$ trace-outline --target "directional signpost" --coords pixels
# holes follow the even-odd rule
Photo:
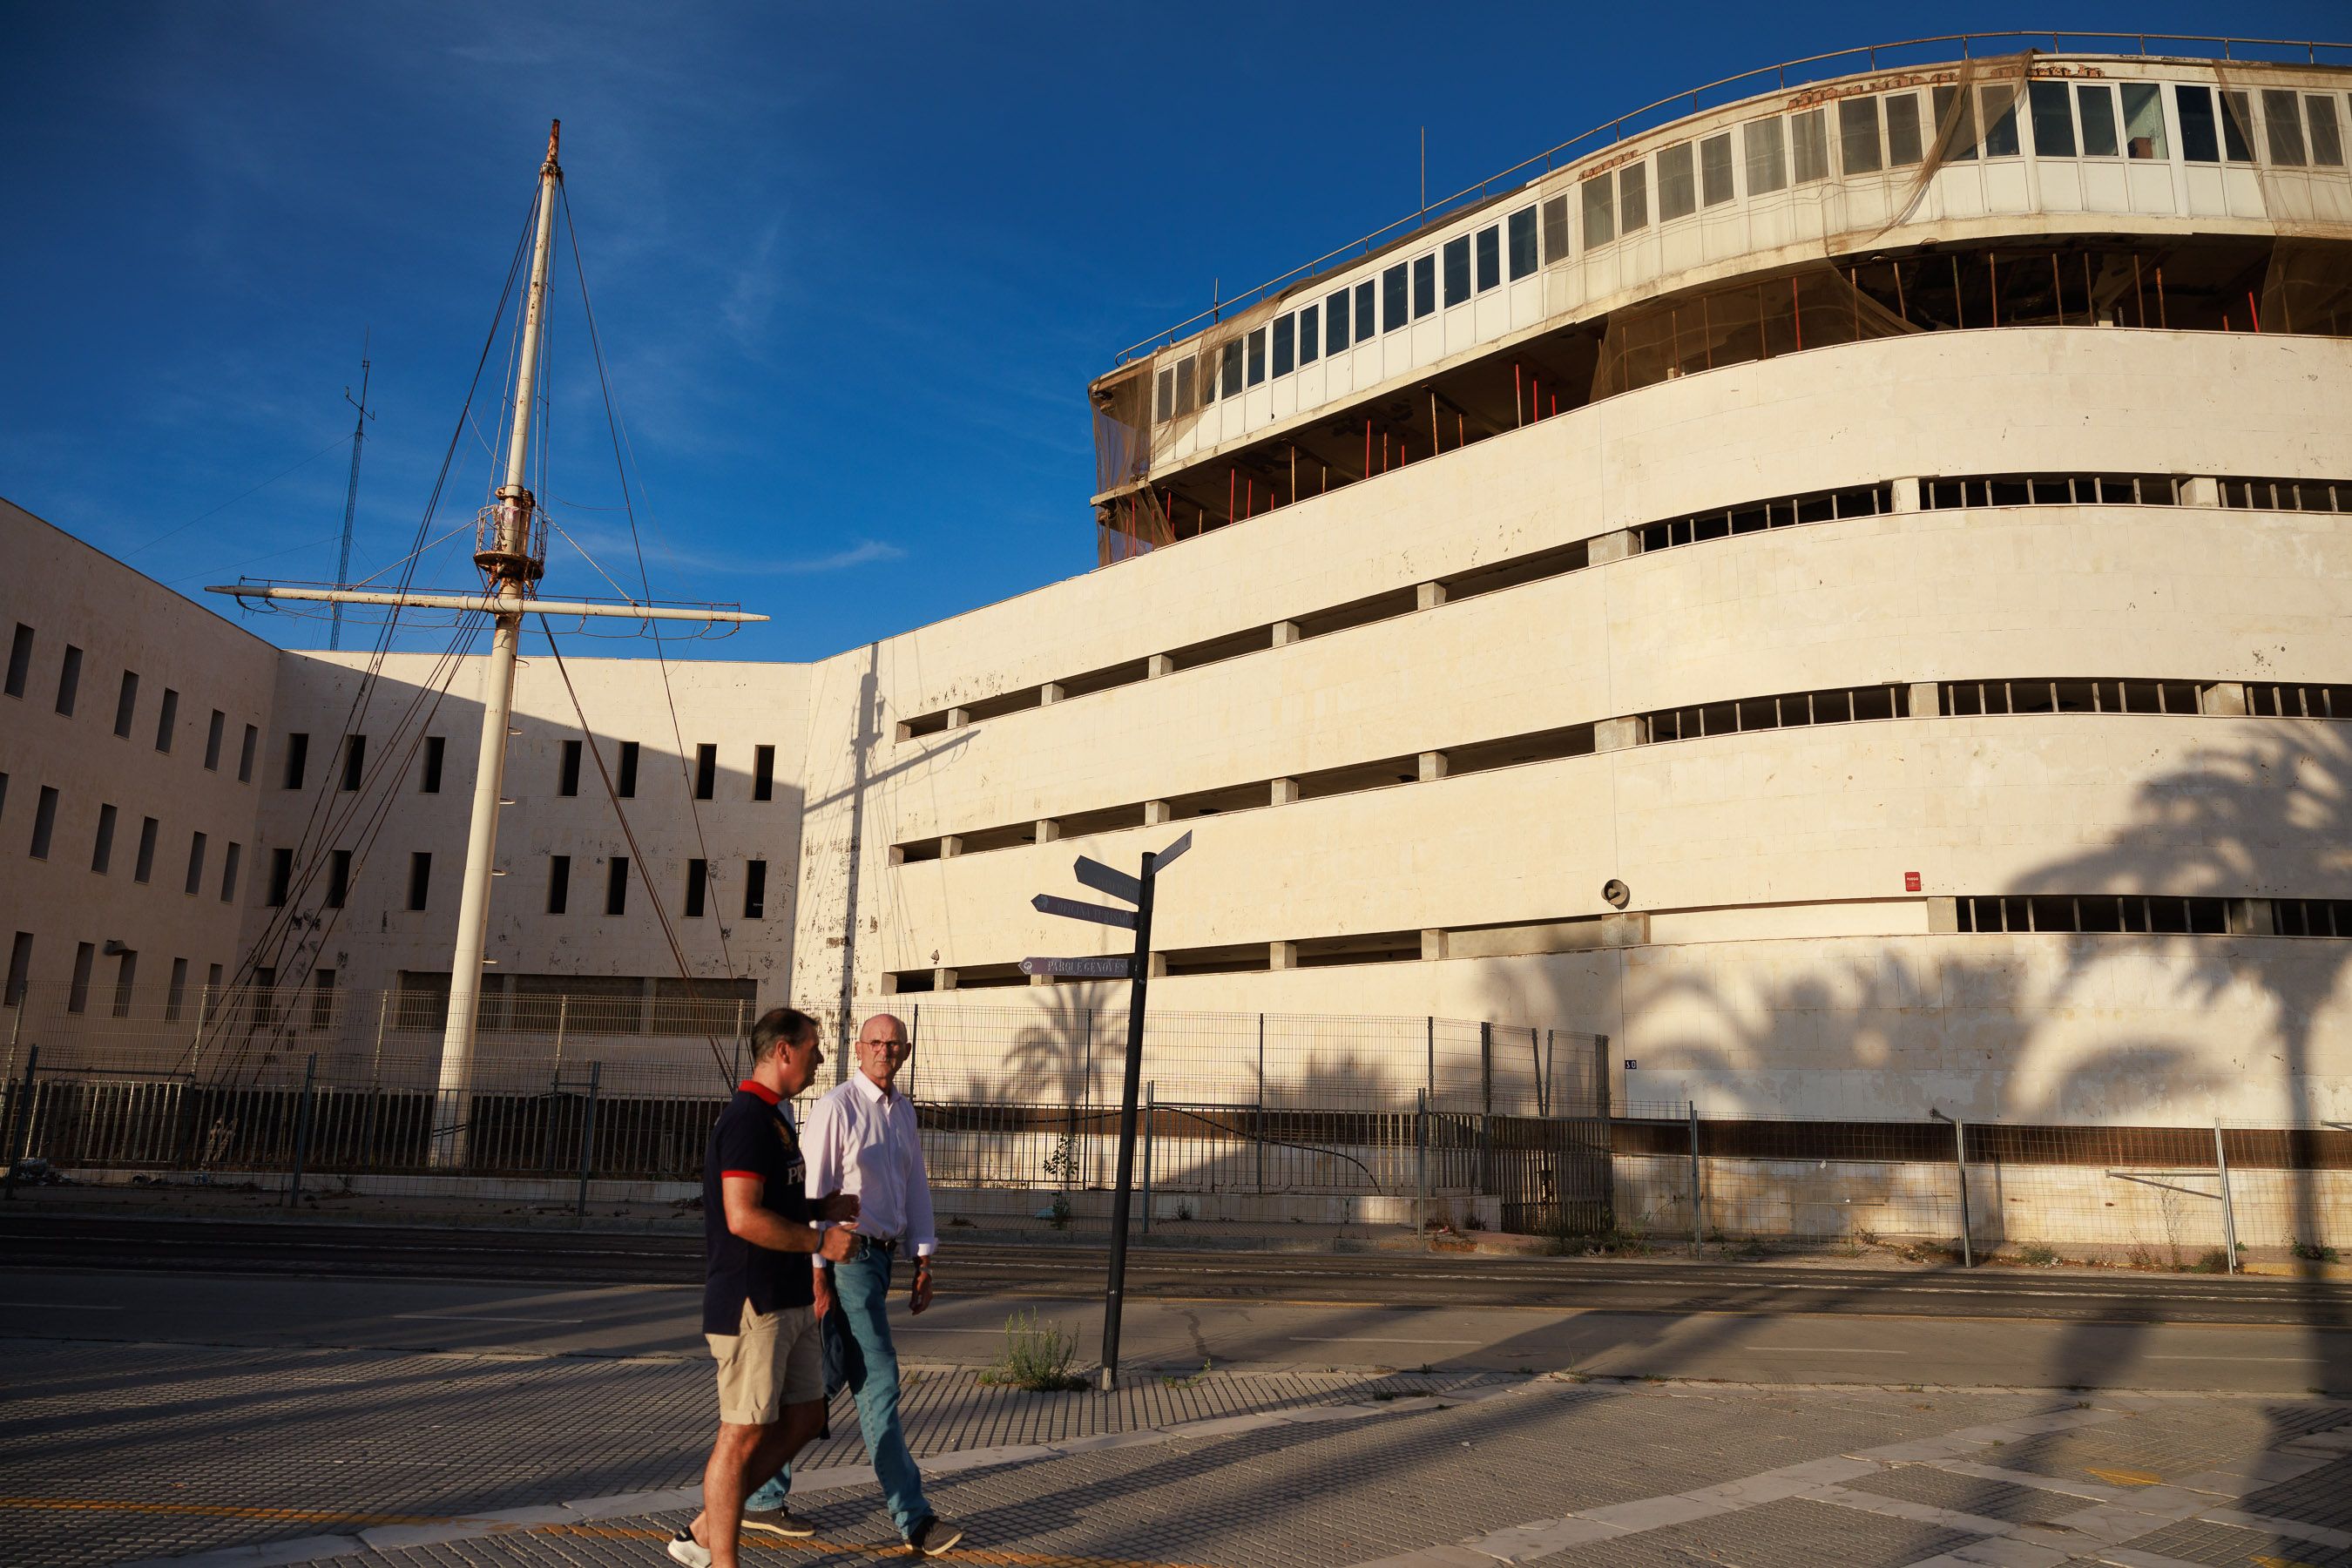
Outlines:
[[[1129,979],[1131,987],[1102,1354],[1102,1387],[1111,1389],[1116,1383],[1141,1072],[1151,923],[1156,875],[1192,847],[1189,830],[1161,852],[1143,855],[1139,879],[1085,858],[1078,858],[1074,870],[1080,883],[1136,905],[1133,911],[1041,894],[1032,903],[1041,912],[1136,931],[1133,958],[1025,958],[1019,966],[1024,974]]]

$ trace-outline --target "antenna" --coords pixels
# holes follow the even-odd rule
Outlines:
[[[362,380],[359,398],[352,398],[348,385],[343,389],[346,401],[352,403],[357,412],[352,440],[352,452],[336,583],[339,588],[348,582],[354,522],[356,499],[365,425],[376,416],[366,405],[371,368],[368,347],[373,333],[363,333]],[[329,647],[330,650],[339,649],[342,613],[341,601],[332,605]]]

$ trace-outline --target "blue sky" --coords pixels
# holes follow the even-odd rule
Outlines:
[[[817,658],[1091,568],[1093,458],[1084,389],[1124,345],[1265,279],[1413,210],[1419,129],[1428,127],[1430,190],[1446,193],[1664,94],[1772,61],[1899,35],[2048,25],[2045,9],[2000,4],[1895,14],[1882,6],[1057,5],[42,4],[0,0],[0,185],[10,232],[0,254],[0,494],[185,592],[243,574],[313,580],[333,574],[362,333],[371,332],[374,376],[353,575],[373,572],[408,548],[453,428],[521,225],[549,118],[564,121],[563,161],[590,289],[644,486],[647,564],[657,596],[740,600],[775,621],[683,652],[729,658]],[[614,576],[635,573],[576,295],[558,293],[551,474],[541,496]],[[2352,37],[2341,3],[2248,6],[2075,0],[2063,19],[2081,28]],[[488,458],[467,430],[438,528],[456,528],[487,498]],[[290,646],[325,646],[323,622],[257,616],[254,629]],[[598,591],[589,566],[558,544],[548,591]],[[455,585],[464,564],[445,549],[425,574]],[[475,416],[495,429],[495,384]]]

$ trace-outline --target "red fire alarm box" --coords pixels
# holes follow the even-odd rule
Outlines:
[[[1916,893],[1922,890],[1921,874],[1916,871],[1906,871],[1904,875],[1904,887],[1906,892]]]

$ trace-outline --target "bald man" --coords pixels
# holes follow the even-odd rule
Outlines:
[[[910,1312],[924,1312],[933,1297],[932,1258],[937,1244],[933,1206],[914,1110],[895,1081],[912,1053],[907,1028],[897,1017],[880,1014],[863,1024],[854,1047],[858,1069],[814,1104],[802,1139],[809,1193],[856,1198],[854,1243],[839,1262],[814,1254],[814,1305],[855,1398],[866,1446],[894,1521],[909,1546],[920,1555],[942,1555],[962,1540],[962,1530],[937,1517],[928,1503],[901,1426],[899,1371],[886,1310],[896,1267],[911,1261]],[[787,1468],[745,1504],[744,1522],[797,1535],[808,1528],[786,1509],[791,1474]]]

